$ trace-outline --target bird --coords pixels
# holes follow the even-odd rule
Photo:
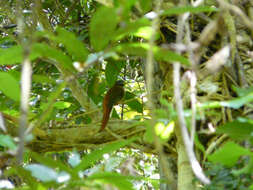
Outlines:
[[[109,120],[110,114],[113,107],[115,105],[119,104],[119,103],[123,98],[125,93],[124,86],[124,82],[123,80],[119,80],[117,81],[116,81],[112,88],[109,89],[105,95],[103,101],[103,116],[101,124],[101,127],[99,131],[100,132],[104,130]]]

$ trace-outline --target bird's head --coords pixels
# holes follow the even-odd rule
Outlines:
[[[124,87],[122,86],[124,86],[124,81],[123,80],[119,80],[115,82],[115,85],[120,86]]]

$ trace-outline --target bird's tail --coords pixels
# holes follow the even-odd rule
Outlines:
[[[112,107],[108,107],[110,108],[106,108],[106,110],[104,110],[103,117],[100,130],[99,131],[105,130],[104,129],[106,126],[109,120],[111,109],[112,111]]]

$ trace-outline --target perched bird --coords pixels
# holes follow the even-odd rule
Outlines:
[[[120,100],[122,100],[124,96],[124,82],[123,80],[119,80],[118,79],[112,88],[110,88],[104,97],[103,102],[103,117],[101,125],[100,131],[104,130],[109,120],[110,114],[113,107],[115,105],[119,104]]]

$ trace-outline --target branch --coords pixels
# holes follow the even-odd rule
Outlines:
[[[176,62],[173,65],[173,76],[174,92],[174,96],[176,104],[176,108],[178,116],[178,119],[182,137],[183,137],[183,141],[185,146],[187,155],[192,168],[192,170],[197,178],[202,182],[206,184],[210,184],[210,180],[206,177],[197,159],[196,158],[191,141],[191,140],[188,133],[184,116],[183,105],[182,98],[181,100],[180,83],[180,63]],[[177,36],[176,43],[178,44],[182,43],[182,41],[184,34],[184,30],[185,22],[187,18],[183,15],[178,17],[178,21]],[[184,3],[183,0],[182,3]]]
[[[31,64],[29,59],[30,49],[29,39],[26,39],[25,32],[24,27],[25,29],[25,21],[22,12],[22,5],[23,1],[22,0],[18,0],[16,5],[17,17],[17,26],[20,32],[19,37],[19,41],[21,45],[23,48],[23,59],[21,75],[21,92],[20,111],[19,132],[19,145],[17,153],[17,160],[20,165],[23,161],[23,156],[25,141],[25,131],[27,127],[28,123],[27,117],[28,115],[29,99],[31,88],[31,82],[32,69]]]

